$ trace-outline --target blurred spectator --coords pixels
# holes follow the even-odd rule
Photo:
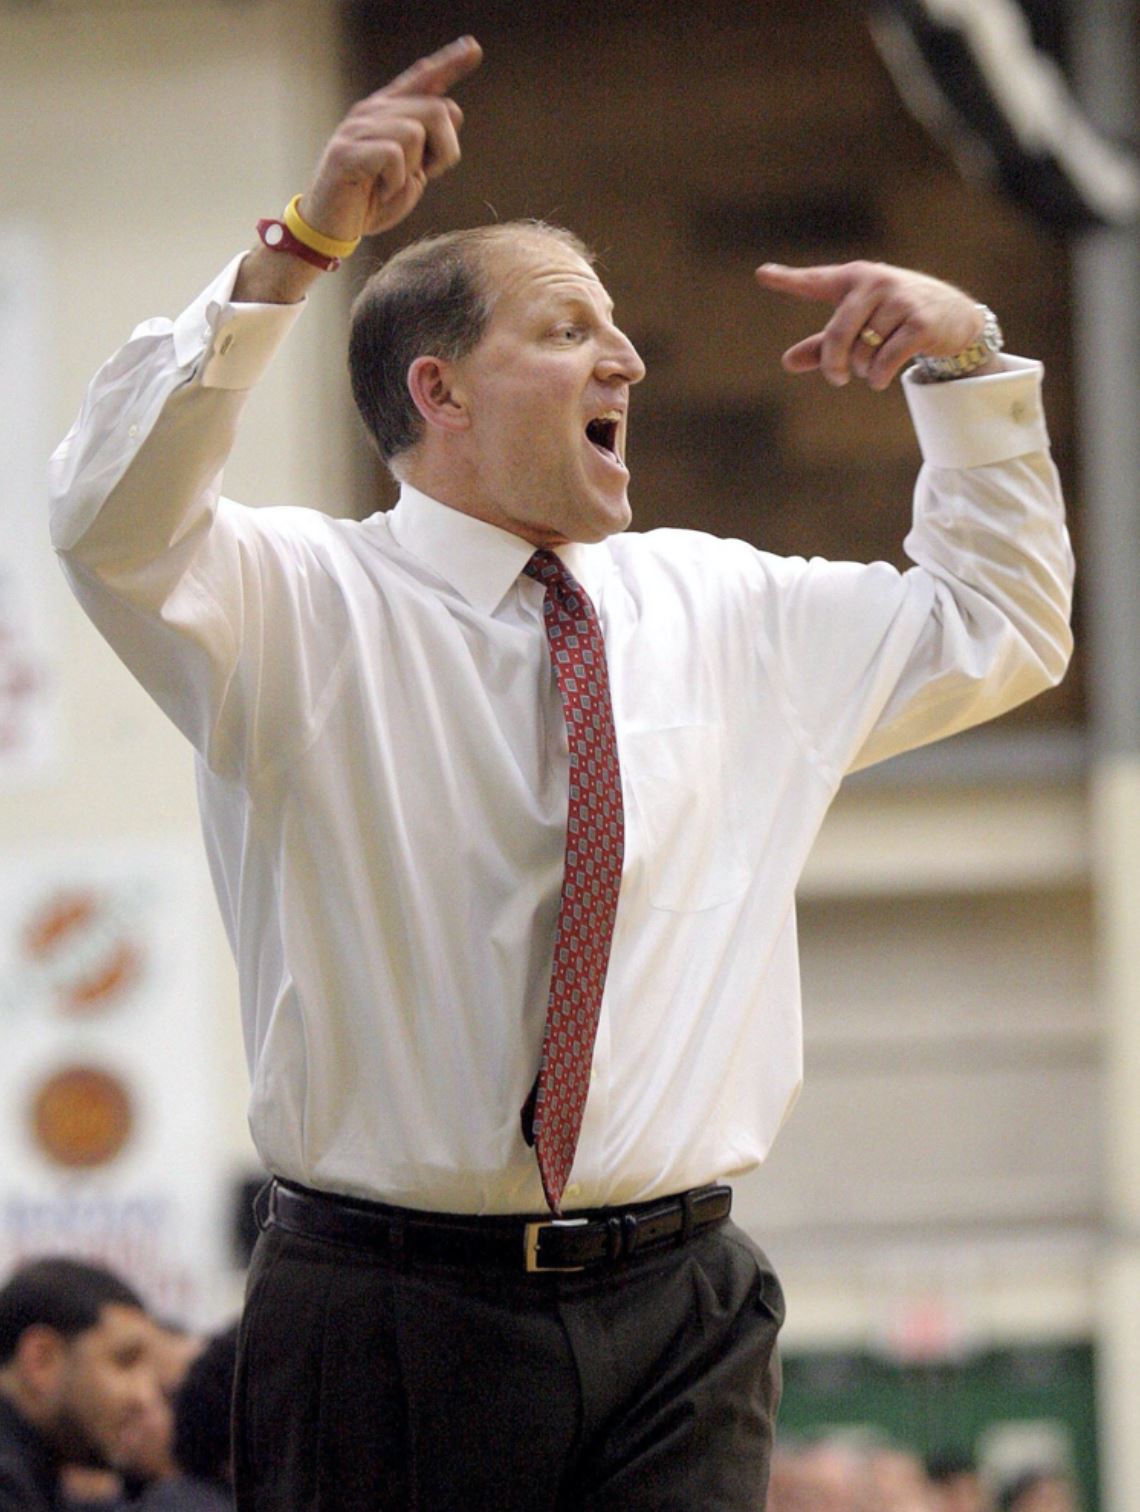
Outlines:
[[[931,1457],[927,1463],[927,1472],[934,1495],[933,1505],[941,1512],[992,1512],[993,1504],[972,1455],[965,1453],[944,1453]]]
[[[917,1455],[879,1438],[874,1430],[843,1430],[813,1441],[781,1439],[773,1455],[767,1512],[1081,1512],[1080,1500],[1070,1477],[1053,1468],[1027,1471],[1003,1489],[995,1501],[970,1454],[941,1454],[925,1463]]]
[[[865,1433],[837,1434],[806,1445],[779,1448],[774,1459],[768,1512],[941,1512],[921,1460],[913,1454]]]
[[[823,1440],[805,1445],[777,1444],[772,1463],[767,1512],[857,1512],[856,1496],[863,1467],[862,1458],[853,1447],[840,1440]]]
[[[165,1321],[154,1325],[151,1342],[151,1356],[157,1387],[146,1412],[133,1422],[124,1447],[123,1465],[129,1498],[138,1498],[149,1485],[173,1477],[178,1471],[174,1449],[174,1400],[191,1364],[203,1350],[205,1340],[175,1323]]]
[[[181,1474],[154,1483],[138,1505],[141,1512],[225,1512],[233,1506],[232,1484],[231,1413],[236,1361],[238,1328],[236,1323],[210,1341],[188,1369],[174,1402],[174,1452]]]
[[[838,1433],[809,1444],[778,1444],[773,1460],[768,1512],[943,1512],[943,1506],[919,1456],[864,1432]]]
[[[61,1476],[67,1512],[122,1512],[134,1506],[149,1486],[174,1476],[179,1471],[174,1456],[174,1423],[173,1400],[191,1362],[202,1350],[205,1340],[173,1322],[153,1322],[149,1343],[149,1355],[155,1388],[145,1410],[135,1419],[124,1437],[118,1475],[74,1465],[64,1466]]]
[[[57,1512],[60,1467],[65,1462],[113,1468],[120,1462],[132,1426],[151,1407],[155,1386],[149,1351],[152,1327],[139,1298],[124,1282],[103,1267],[52,1256],[28,1263],[16,1271],[0,1291],[0,1512]]]
[[[1075,1490],[1069,1477],[1053,1469],[1028,1471],[1004,1488],[999,1498],[999,1512],[1081,1512]]]
[[[858,1512],[938,1512],[938,1504],[921,1459],[912,1452],[894,1447],[878,1447],[868,1452],[856,1502]]]

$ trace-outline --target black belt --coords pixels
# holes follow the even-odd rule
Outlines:
[[[293,1233],[372,1252],[398,1263],[414,1261],[499,1267],[526,1272],[577,1271],[608,1265],[668,1246],[678,1246],[727,1219],[731,1209],[731,1188],[711,1185],[657,1201],[592,1212],[564,1219],[529,1219],[512,1216],[471,1216],[430,1213],[317,1192],[274,1178],[258,1199],[259,1222]]]

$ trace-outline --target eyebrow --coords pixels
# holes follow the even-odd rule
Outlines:
[[[550,290],[551,303],[563,309],[571,309],[587,312],[592,315],[597,313],[596,304],[584,294],[570,290]],[[612,319],[615,307],[614,302],[608,295],[604,295],[604,308],[607,319]]]

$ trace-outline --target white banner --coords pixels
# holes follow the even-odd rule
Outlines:
[[[204,1010],[199,964],[203,944],[196,868],[175,849],[103,845],[73,850],[0,855],[0,1276],[26,1256],[51,1252],[101,1259],[126,1275],[158,1312],[191,1322],[210,1310],[226,1269],[223,1154],[217,1136],[219,1088],[211,1070],[214,1024]]]
[[[46,300],[45,251],[41,238],[28,226],[0,223],[0,786],[13,778],[39,773],[57,753],[57,682],[49,652],[46,577],[56,572],[48,540],[45,470],[49,448],[44,421]]]

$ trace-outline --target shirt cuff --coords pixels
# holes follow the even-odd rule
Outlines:
[[[218,276],[174,322],[173,337],[176,357],[180,368],[198,368],[198,381],[203,387],[246,391],[254,386],[291,329],[306,301],[278,305],[233,302],[233,290],[245,253],[234,258]]]
[[[1049,447],[1048,433],[1041,402],[1042,364],[1035,360],[1002,355],[1003,372],[933,383],[920,381],[912,369],[903,375],[903,386],[924,460],[933,467],[968,468],[1000,463]]]

